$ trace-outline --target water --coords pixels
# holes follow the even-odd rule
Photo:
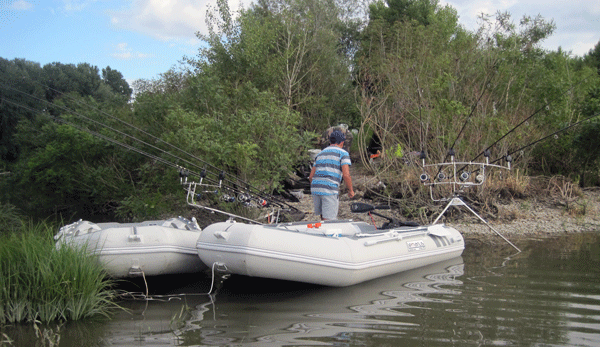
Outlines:
[[[3,327],[0,341],[10,338],[15,346],[50,346],[60,336],[60,346],[427,346],[600,346],[600,234],[577,234],[551,239],[521,241],[516,243],[524,252],[517,254],[499,238],[494,244],[469,241],[462,258],[345,288],[332,288],[277,281],[232,277],[223,282],[216,296],[200,295],[209,289],[211,280],[205,277],[183,283],[175,283],[174,278],[149,279],[149,290],[164,293],[194,293],[198,295],[176,296],[148,302],[128,300],[121,303],[130,312],[119,312],[109,321],[87,321],[40,328],[47,338],[35,337],[35,331],[29,326]],[[142,287],[144,282],[135,282]]]

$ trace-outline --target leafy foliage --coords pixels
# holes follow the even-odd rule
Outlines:
[[[577,107],[585,98],[584,91],[593,81],[587,69],[577,69],[574,61],[563,52],[545,52],[537,45],[554,31],[554,24],[539,17],[524,17],[517,26],[512,23],[508,13],[498,13],[495,18],[482,18],[482,25],[476,33],[466,32],[457,25],[456,13],[452,8],[438,6],[427,12],[427,20],[422,16],[409,16],[414,6],[432,4],[428,1],[395,1],[395,7],[371,7],[371,20],[364,33],[357,69],[360,82],[362,130],[372,129],[381,140],[384,150],[393,151],[399,144],[409,155],[402,158],[390,155],[382,156],[383,165],[378,166],[378,174],[390,182],[403,182],[405,177],[414,177],[407,185],[413,184],[418,174],[415,166],[406,165],[416,158],[414,152],[425,151],[432,162],[444,162],[451,148],[459,160],[476,160],[488,147],[492,152],[492,159],[515,153],[520,167],[525,169],[532,160],[547,162],[548,157],[572,160],[572,156],[561,155],[569,152],[571,141],[565,142],[560,153],[539,151],[534,159],[523,148],[548,134],[578,121],[580,114]],[[389,19],[398,14],[395,21]],[[557,163],[556,167],[565,167]]]
[[[5,233],[10,233],[19,230],[22,226],[21,214],[15,206],[11,204],[7,203],[6,204],[0,203],[0,234]]]
[[[495,159],[513,153],[520,172],[562,175],[580,180],[580,184],[593,181],[599,165],[594,145],[598,127],[592,116],[597,112],[598,45],[582,58],[573,58],[568,52],[543,50],[539,43],[553,34],[554,23],[543,18],[525,16],[515,24],[507,12],[481,18],[479,30],[471,33],[459,25],[457,11],[434,0],[392,0],[370,3],[367,20],[359,14],[363,4],[352,0],[261,0],[234,12],[226,0],[218,0],[207,16],[209,33],[197,36],[205,42],[196,57],[185,58],[185,63],[159,75],[156,79],[135,81],[136,98],[130,103],[132,89],[119,72],[108,67],[101,70],[89,63],[41,65],[21,59],[0,61],[0,167],[11,174],[0,177],[0,199],[29,216],[71,218],[99,217],[132,220],[159,218],[179,207],[181,191],[172,168],[162,164],[203,167],[212,166],[236,176],[239,180],[265,190],[278,189],[284,177],[306,159],[305,150],[311,146],[311,136],[341,122],[359,129],[358,146],[362,159],[372,133],[380,139],[384,153],[375,172],[392,187],[398,186],[409,195],[421,193],[412,187],[418,177],[418,152],[425,151],[431,162],[444,161],[451,148],[459,160],[478,160],[487,147]],[[561,131],[591,116],[590,122]],[[540,139],[558,133],[533,146]]]
[[[234,86],[250,82],[260,91],[269,91],[291,111],[297,111],[304,115],[303,128],[310,131],[319,131],[341,121],[350,122],[356,120],[358,115],[352,96],[349,59],[340,45],[356,26],[353,21],[342,21],[339,17],[340,10],[333,3],[311,0],[272,1],[264,0],[246,10],[241,11],[235,20],[224,0],[219,0],[218,9],[209,16],[210,31],[208,36],[198,35],[208,46],[200,51],[199,59],[196,63],[198,69],[230,83]]]
[[[243,180],[267,190],[277,188],[282,179],[291,171],[303,146],[300,141],[298,128],[300,119],[299,115],[278,102],[268,93],[259,91],[251,85],[245,85],[234,91],[226,98],[222,98],[225,102],[209,114],[204,115],[179,108],[171,111],[165,120],[167,127],[174,130],[166,135],[166,140],[176,146],[190,151],[214,166],[225,169],[231,173],[235,173]]]
[[[0,75],[0,90],[3,94],[0,111],[4,131],[0,145],[3,167],[13,173],[1,179],[3,197],[28,215],[43,218],[53,214],[66,219],[75,216],[82,217],[99,214],[106,214],[108,208],[120,196],[127,196],[127,180],[118,181],[115,167],[126,163],[119,160],[117,166],[109,164],[115,162],[115,148],[85,132],[60,123],[68,122],[83,130],[98,131],[103,127],[98,124],[110,124],[106,116],[110,112],[118,113],[125,107],[131,91],[121,74],[107,67],[105,71],[105,80],[122,87],[122,93],[117,95],[100,77],[98,69],[88,64],[70,65],[55,63],[43,66],[22,60],[7,61],[3,59],[0,64],[6,72]]]
[[[587,65],[595,69],[600,76],[600,40],[595,46],[595,47],[588,52],[584,57],[583,59],[586,64]]]
[[[591,117],[590,121],[585,123],[573,138],[573,146],[578,165],[576,167],[579,171],[579,183],[581,187],[585,187],[588,180],[593,182],[596,185],[600,184],[600,151],[600,146],[599,142],[600,136],[600,84],[596,84],[590,91],[582,106],[582,113],[584,116]]]
[[[37,99],[44,99],[44,92],[42,87],[32,82],[32,81],[41,79],[42,70],[39,64],[20,59],[10,61],[0,58],[0,159],[9,162],[13,162],[18,159],[20,148],[15,144],[13,139],[19,121],[23,119],[32,119],[38,111],[42,110],[43,106]]]

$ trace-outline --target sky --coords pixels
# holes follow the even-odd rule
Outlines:
[[[54,62],[66,64],[88,63],[101,69],[108,66],[119,71],[130,84],[137,79],[154,79],[170,69],[179,65],[183,58],[197,56],[201,42],[196,36],[197,32],[206,33],[205,17],[207,9],[215,6],[217,0],[0,0],[0,57],[11,60],[19,57],[43,65]],[[459,16],[459,24],[470,30],[475,30],[479,27],[477,19],[482,13],[494,14],[498,11],[508,11],[516,24],[525,15],[533,17],[540,15],[556,24],[556,32],[542,44],[544,48],[555,51],[560,47],[573,55],[582,56],[590,51],[600,40],[600,0],[439,0],[439,5],[449,5],[456,9]],[[241,0],[229,1],[231,10],[239,9]]]

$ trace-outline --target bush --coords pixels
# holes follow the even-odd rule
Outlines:
[[[298,129],[301,121],[298,113],[288,109],[268,92],[260,92],[249,83],[228,94],[228,104],[220,105],[219,109],[207,113],[181,108],[173,109],[166,118],[165,127],[175,130],[165,136],[166,141],[194,155],[214,167],[221,168],[240,179],[242,187],[246,182],[263,190],[268,191],[279,188],[280,183],[292,170],[299,161],[299,156],[305,146]],[[201,167],[203,163],[197,163]]]

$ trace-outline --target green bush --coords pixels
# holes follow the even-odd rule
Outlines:
[[[220,168],[244,181],[263,190],[277,189],[280,183],[292,170],[306,144],[303,143],[299,128],[301,120],[298,112],[290,111],[267,92],[260,92],[249,83],[229,92],[226,105],[215,105],[215,110],[205,114],[198,111],[181,108],[174,108],[166,118],[165,127],[174,130],[165,136],[167,142],[185,150],[215,167]]]

